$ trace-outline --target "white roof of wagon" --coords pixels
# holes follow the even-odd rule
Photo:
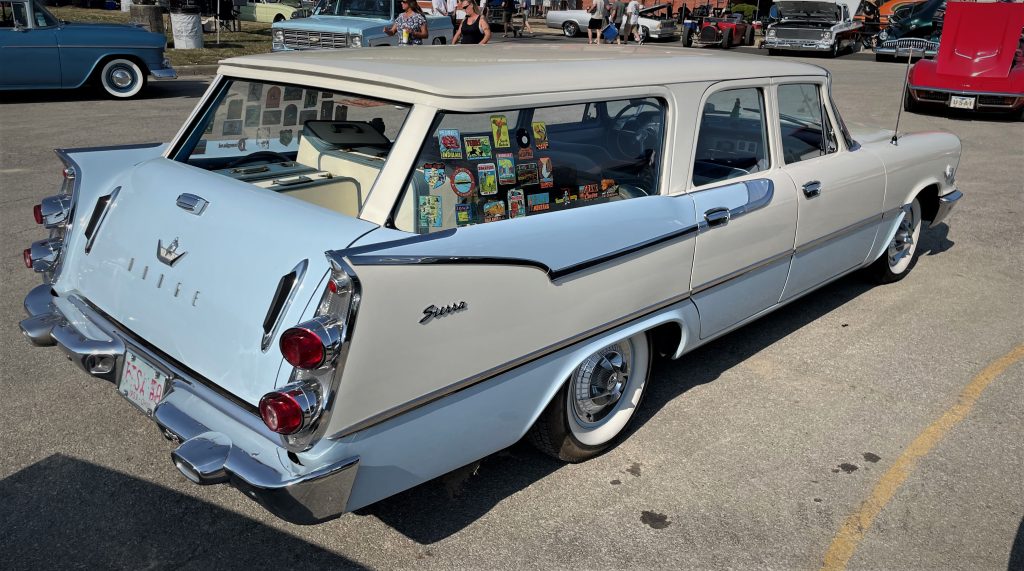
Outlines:
[[[716,50],[665,48],[646,46],[523,45],[503,44],[478,46],[423,46],[399,48],[352,48],[336,50],[295,51],[230,58],[221,63],[227,66],[309,74],[403,89],[446,97],[488,97],[534,93],[552,93],[600,88],[633,87],[687,82],[801,75],[823,75],[826,71],[816,66],[762,57],[720,53]]]

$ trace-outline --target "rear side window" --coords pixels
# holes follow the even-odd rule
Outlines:
[[[395,211],[394,226],[401,230],[423,234],[475,224],[490,223],[658,193],[664,142],[665,101],[652,97],[625,100],[539,108],[512,109],[475,114],[441,113],[420,151],[410,182]]]
[[[719,91],[708,97],[702,114],[693,169],[693,185],[700,186],[734,178],[769,169],[767,135],[763,91],[758,88],[742,88]]]
[[[785,163],[789,164],[818,157],[835,151],[837,147],[833,131],[829,126],[820,95],[820,87],[816,84],[787,84],[778,87],[778,97],[781,139]]]

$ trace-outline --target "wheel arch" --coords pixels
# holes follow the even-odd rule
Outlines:
[[[98,75],[107,63],[115,59],[124,59],[129,60],[138,65],[144,76],[148,77],[151,74],[149,68],[144,59],[137,55],[128,53],[110,53],[98,58],[83,82],[88,81],[93,81],[98,80]]]
[[[900,207],[910,204],[916,197],[919,201],[922,212],[922,220],[933,221],[939,206],[938,194],[940,186],[937,181],[926,181],[915,190],[908,194],[901,203]],[[869,255],[865,261],[865,265],[871,264],[884,254],[895,233],[902,218],[901,216],[894,216],[889,224],[880,228],[875,242]]]

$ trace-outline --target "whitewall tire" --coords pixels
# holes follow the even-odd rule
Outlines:
[[[118,58],[106,61],[99,71],[99,82],[106,94],[114,98],[131,98],[140,93],[146,84],[147,75],[135,62],[127,59]]]
[[[651,354],[647,333],[640,333],[604,347],[589,356],[576,368],[531,429],[529,435],[530,441],[543,452],[564,461],[579,462],[599,455],[617,440],[635,414],[647,386],[650,372]]]
[[[917,251],[923,223],[921,206],[919,201],[916,197],[905,209],[905,213],[892,239],[880,257],[868,269],[876,281],[880,283],[890,283],[898,281],[907,275],[917,262]]]

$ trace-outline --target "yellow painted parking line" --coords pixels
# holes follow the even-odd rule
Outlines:
[[[963,390],[956,404],[951,407],[939,418],[922,431],[900,456],[875,486],[870,495],[851,516],[847,518],[830,545],[824,559],[823,571],[836,571],[845,569],[857,546],[870,528],[874,520],[885,507],[916,466],[919,460],[930,452],[949,430],[965,418],[985,389],[1008,368],[1024,358],[1024,344],[1020,344],[1008,353],[989,365],[971,380]]]

